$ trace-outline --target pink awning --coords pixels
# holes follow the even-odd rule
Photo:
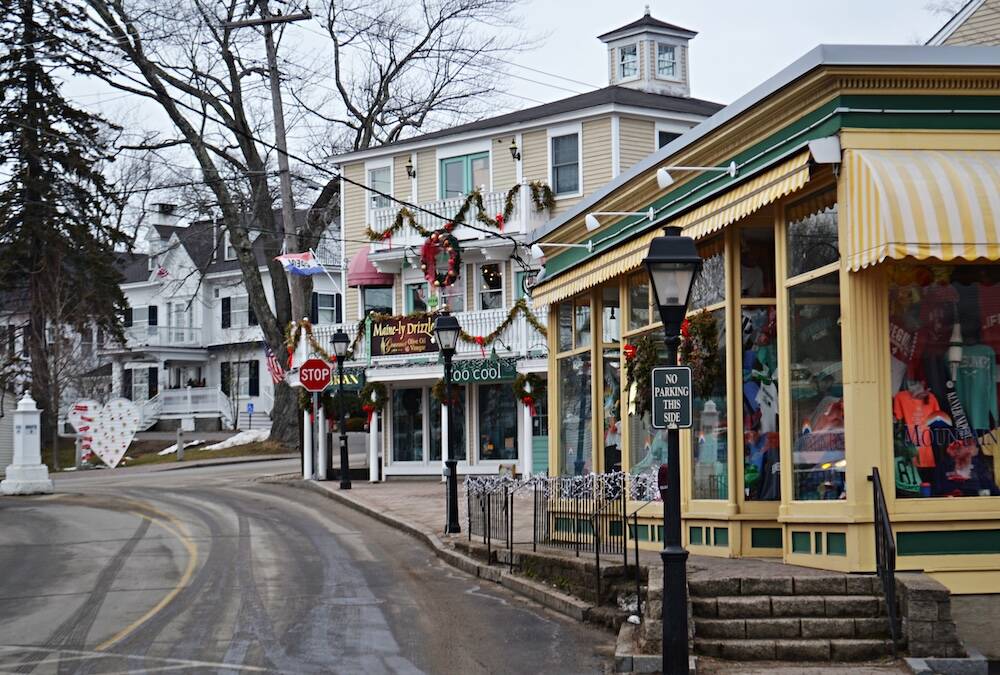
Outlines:
[[[351,259],[348,267],[347,278],[348,286],[352,287],[371,286],[393,286],[394,277],[391,273],[380,273],[368,259],[369,252],[367,246],[358,251]]]

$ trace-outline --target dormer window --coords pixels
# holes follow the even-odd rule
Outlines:
[[[656,55],[656,73],[658,77],[673,78],[677,77],[676,50],[676,46],[671,44],[662,43],[658,43]]]
[[[237,256],[235,248],[231,242],[230,235],[227,230],[224,235],[224,257],[225,261],[229,261],[236,260]]]
[[[638,62],[637,45],[632,44],[619,48],[619,79],[622,80],[630,79],[638,76]]]

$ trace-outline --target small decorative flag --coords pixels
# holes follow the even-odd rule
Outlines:
[[[276,384],[280,382],[284,379],[285,375],[284,371],[274,353],[266,342],[262,342],[266,358],[267,368],[268,371],[271,375],[273,384]]]
[[[281,263],[286,273],[302,276],[308,276],[320,274],[324,274],[325,270],[315,256],[310,250],[303,253],[278,255],[275,259]]]
[[[169,272],[163,265],[157,267],[156,274],[157,279],[164,279],[169,276]]]

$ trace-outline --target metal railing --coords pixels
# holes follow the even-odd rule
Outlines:
[[[896,568],[896,545],[878,467],[873,467],[869,480],[873,483],[873,494],[875,545],[877,574],[881,582],[888,616],[893,658],[897,653],[897,643],[899,639],[898,610],[897,605],[895,572]]]

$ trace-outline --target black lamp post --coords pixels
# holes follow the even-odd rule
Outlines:
[[[662,612],[663,674],[688,674],[688,637],[686,571],[687,551],[682,547],[681,528],[679,450],[679,430],[675,427],[667,430],[668,455],[666,468],[661,466],[659,484],[664,506],[664,547],[661,552],[664,578]],[[680,339],[680,329],[686,313],[693,281],[701,268],[702,262],[692,238],[680,236],[680,228],[670,227],[664,229],[665,236],[653,239],[647,256],[644,261],[650,276],[664,328],[667,351],[667,365],[677,365],[677,352]]]
[[[455,434],[452,411],[453,404],[451,384],[452,368],[452,360],[461,328],[458,319],[446,312],[438,316],[434,325],[434,333],[440,350],[444,358],[444,368],[446,407],[448,434],[445,468],[447,483],[447,519],[445,532],[449,534],[461,532],[458,513],[457,466],[453,442]]]
[[[332,344],[336,358],[338,373],[338,425],[340,429],[340,490],[352,489],[349,470],[348,442],[346,431],[346,421],[345,416],[346,410],[343,385],[344,379],[344,362],[350,341],[350,339],[346,333],[339,329],[332,336]]]

